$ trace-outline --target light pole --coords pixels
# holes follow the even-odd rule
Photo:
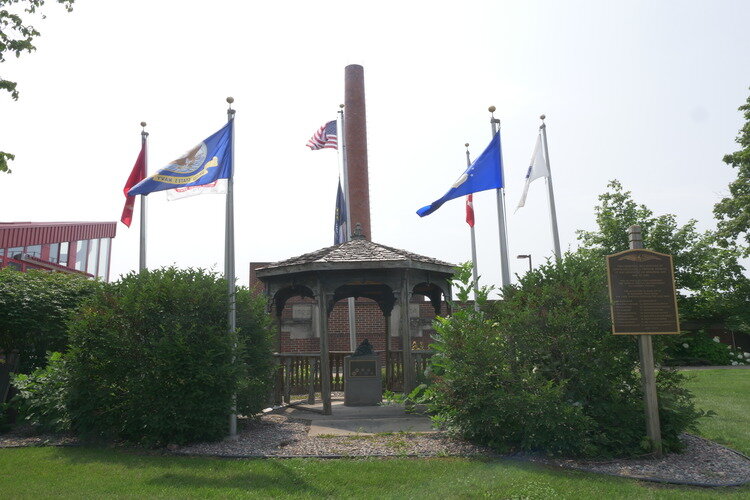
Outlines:
[[[517,259],[528,259],[529,265],[529,271],[532,271],[532,259],[530,254],[520,254],[522,255],[517,255]]]

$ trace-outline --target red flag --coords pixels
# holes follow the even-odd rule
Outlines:
[[[135,196],[128,196],[127,194],[130,189],[146,177],[146,146],[144,143],[129,177],[123,189],[126,199],[125,204],[120,221],[128,227],[131,225],[135,200]]]
[[[473,194],[469,194],[466,198],[466,221],[469,226],[474,227],[475,222],[474,218],[473,201]]]

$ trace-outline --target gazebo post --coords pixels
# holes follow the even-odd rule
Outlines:
[[[321,283],[318,288],[319,331],[320,347],[320,355],[321,387],[323,406],[323,413],[326,415],[332,415],[331,400],[331,369],[329,359],[328,336],[328,321],[327,298]]]
[[[409,318],[409,310],[410,294],[408,278],[408,271],[405,271],[403,276],[400,305],[400,322],[402,341],[403,363],[403,375],[404,379],[403,384],[404,394],[407,395],[416,387],[415,375],[411,349],[411,340]]]
[[[385,325],[385,364],[386,390],[392,390],[391,384],[392,374],[392,369],[390,357],[391,345],[390,333],[391,312],[389,311],[388,313],[384,313]]]

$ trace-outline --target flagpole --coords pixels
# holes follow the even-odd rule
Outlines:
[[[548,174],[546,180],[548,191],[548,199],[549,203],[551,224],[555,255],[557,260],[561,260],[561,252],[555,204],[552,180],[548,150],[545,119],[547,117],[543,114],[539,117],[542,121],[540,128],[542,134],[545,160]]]
[[[140,195],[140,227],[139,250],[139,271],[146,269],[146,216],[147,200],[145,195]],[[141,138],[142,136],[142,148],[145,152],[144,156],[143,177],[147,176],[148,168],[147,169],[148,162],[147,139],[149,133],[145,131],[145,126],[148,124],[144,121],[140,123],[142,127]]]
[[[234,124],[235,110],[232,109],[233,97],[227,97],[226,102],[228,103],[227,120],[232,123],[231,134],[231,149],[230,153],[231,171],[227,181],[226,210],[225,247],[225,276],[228,287],[228,316],[229,334],[233,337],[236,330],[236,306],[235,273],[234,230],[233,180],[234,170]],[[229,422],[229,430],[230,438],[237,438],[236,394],[233,396],[231,412]],[[232,359],[234,359],[237,346],[235,339],[233,347]]]
[[[503,287],[508,286],[510,281],[506,221],[505,208],[505,198],[504,187],[496,188],[497,196],[497,204],[501,266],[501,283]],[[495,106],[491,106],[487,109],[491,114],[492,139],[498,131],[500,124],[500,120],[494,117]],[[500,162],[499,166],[501,179],[504,185],[505,178],[503,170],[502,153],[502,148],[500,154]]]
[[[479,305],[477,300],[479,292],[478,285],[478,265],[476,251],[475,231],[473,223],[470,226],[472,260],[473,285],[474,289],[474,307],[475,311],[479,311]],[[470,153],[468,148],[470,144],[465,142],[467,167],[471,166]],[[472,216],[474,216],[473,203],[473,195],[472,198]]]
[[[343,169],[344,189],[344,195],[347,214],[347,218],[345,226],[345,241],[351,241],[351,216],[349,192],[348,171],[348,166],[344,121],[344,104],[340,104],[340,108],[339,112],[341,126],[338,132],[339,141],[341,145],[341,153]],[[356,334],[356,310],[355,312],[356,303],[354,297],[348,297],[348,316],[350,343],[350,350],[355,351],[357,347]]]

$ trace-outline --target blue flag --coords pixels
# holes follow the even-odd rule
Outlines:
[[[502,188],[504,184],[501,172],[501,153],[500,136],[498,131],[486,149],[465,171],[452,186],[450,190],[439,199],[428,205],[417,210],[417,214],[421,217],[431,214],[439,208],[447,201],[473,193],[496,188]]]
[[[160,170],[155,174],[143,180],[128,191],[128,196],[141,195],[147,195],[153,192],[209,184],[219,179],[229,179],[232,175],[232,146],[231,142],[232,134],[232,120],[224,127],[179,158]]]
[[[334,229],[334,245],[338,245],[347,241],[347,237],[345,231],[347,220],[347,213],[345,200],[341,186],[340,179],[339,181],[336,202]]]

